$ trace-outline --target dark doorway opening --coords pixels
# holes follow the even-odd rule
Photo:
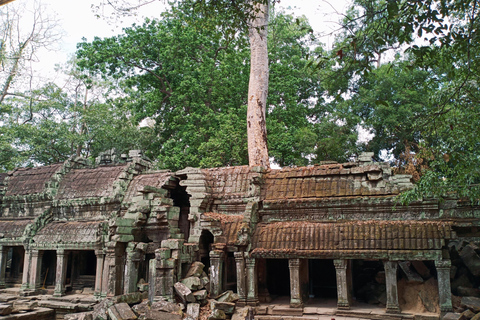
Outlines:
[[[25,251],[23,246],[15,246],[8,248],[7,254],[7,259],[5,279],[7,286],[14,286],[22,283],[23,268],[24,262]]]
[[[235,260],[233,252],[227,252],[226,257],[226,259],[224,265],[224,273],[225,281],[224,279],[225,286],[224,290],[232,290],[233,292],[237,292],[237,286],[236,265]]]
[[[309,261],[309,293],[310,297],[315,298],[337,298],[337,294],[336,273],[334,265],[333,260],[327,259],[313,259]]]
[[[384,267],[382,261],[374,260],[353,260],[353,290],[355,299],[360,302],[365,302],[371,304],[379,304],[386,305],[386,291]]]
[[[267,288],[270,295],[272,299],[273,299],[279,296],[290,296],[290,273],[289,268],[288,259],[266,259],[266,265],[267,273],[266,271],[267,284]]]
[[[186,187],[181,186],[177,183],[176,187],[170,191],[170,195],[173,200],[175,206],[180,208],[180,212],[178,224],[180,231],[184,236],[184,240],[188,241],[190,230],[190,220],[189,222],[188,217],[190,210],[189,194],[185,191]]]
[[[55,284],[56,265],[57,263],[56,255],[56,251],[51,250],[47,250],[43,252],[42,260],[41,273],[41,277],[40,281],[42,289],[48,286],[54,286]]]
[[[210,260],[209,253],[211,249],[211,245],[214,241],[214,237],[212,233],[211,232],[207,230],[203,230],[200,237],[199,242],[199,248],[200,260],[205,266],[204,270],[209,270],[210,266]]]

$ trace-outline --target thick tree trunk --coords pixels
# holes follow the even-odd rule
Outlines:
[[[251,53],[251,64],[248,97],[247,124],[249,166],[258,166],[269,167],[269,161],[267,143],[267,136],[265,116],[266,116],[266,105],[268,89],[268,79],[269,75],[268,64],[267,35],[268,11],[268,1],[264,4],[257,4],[255,5],[258,10],[255,14],[256,18],[253,20],[249,29],[249,34]]]

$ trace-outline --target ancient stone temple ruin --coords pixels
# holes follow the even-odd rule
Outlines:
[[[55,296],[61,296],[71,291],[82,290],[101,298],[148,289],[150,299],[175,299],[174,284],[184,277],[192,262],[201,261],[209,272],[211,297],[230,289],[238,294],[237,306],[254,306],[281,296],[288,297],[291,308],[300,307],[319,297],[335,298],[338,309],[354,308],[354,301],[365,295],[366,285],[380,275],[386,298],[385,307],[388,313],[401,313],[399,298],[399,269],[406,279],[413,267],[431,272],[437,291],[434,296],[441,311],[452,310],[449,244],[478,238],[479,210],[468,203],[455,199],[442,200],[426,199],[403,206],[396,201],[396,195],[412,186],[409,175],[393,175],[389,164],[372,162],[371,154],[363,154],[354,162],[340,164],[334,163],[297,168],[271,169],[244,166],[206,169],[188,168],[176,172],[152,170],[140,152],[133,151],[128,155],[102,154],[93,165],[82,158],[72,158],[63,163],[33,168],[21,168],[0,175],[0,287],[20,286],[20,294],[27,296],[50,288]]]

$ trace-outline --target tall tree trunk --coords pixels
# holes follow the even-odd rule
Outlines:
[[[268,79],[269,75],[268,64],[267,35],[268,13],[269,4],[267,0],[261,1],[266,3],[255,3],[255,19],[252,20],[249,29],[249,36],[251,52],[251,64],[248,95],[247,124],[248,147],[249,161],[249,166],[258,166],[269,167],[269,160],[267,144],[267,136],[265,116],[266,116],[266,105],[268,89]]]

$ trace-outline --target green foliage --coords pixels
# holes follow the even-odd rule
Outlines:
[[[478,151],[479,96],[478,89],[480,70],[477,57],[480,47],[477,30],[479,25],[477,1],[464,0],[454,1],[422,1],[418,0],[370,1],[355,1],[355,7],[348,13],[344,23],[348,30],[339,38],[333,53],[339,67],[336,73],[345,79],[337,83],[329,82],[328,91],[337,93],[334,109],[345,114],[353,112],[361,125],[371,130],[375,135],[366,148],[379,154],[382,150],[390,152],[400,164],[402,159],[410,158],[404,152],[413,152],[416,159],[429,168],[421,171],[422,177],[413,190],[404,195],[404,199],[410,201],[418,197],[447,197],[454,196],[467,197],[474,201],[480,199],[480,190],[477,185],[480,178],[478,170],[480,155]],[[392,51],[397,53],[397,59],[382,64],[382,60]]]
[[[188,166],[198,166],[203,167],[247,164],[246,111],[249,70],[249,52],[245,30],[233,30],[229,27],[223,27],[225,19],[238,19],[225,13],[217,15],[206,14],[204,10],[198,10],[187,1],[179,4],[163,15],[161,20],[148,20],[140,26],[136,25],[125,29],[123,34],[108,39],[96,39],[90,43],[79,43],[77,53],[81,69],[108,79],[114,79],[128,102],[129,108],[135,111],[138,120],[148,117],[155,120],[156,137],[148,148],[149,156],[158,160],[161,168],[178,169]],[[317,141],[325,138],[324,133],[317,129],[322,118],[317,114],[317,106],[322,103],[323,90],[317,70],[306,68],[314,51],[322,51],[317,41],[311,36],[309,23],[303,18],[297,19],[280,13],[273,13],[269,25],[269,60],[270,76],[267,109],[267,128],[270,154],[279,165],[304,165],[316,160]],[[340,145],[342,138],[332,131],[330,138]]]

